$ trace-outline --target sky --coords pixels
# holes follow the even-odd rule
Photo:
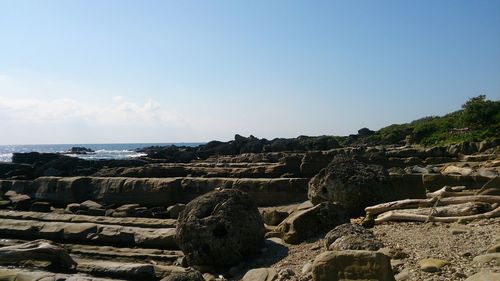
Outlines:
[[[440,115],[457,110],[467,99],[482,94],[493,100],[500,100],[500,1],[421,0],[409,1],[361,1],[357,0],[335,1],[258,0],[168,1],[85,0],[55,1],[0,0],[0,144],[178,142],[202,142],[215,139],[230,140],[237,134],[269,138],[308,135],[348,135],[363,127],[377,129],[391,124],[408,122],[425,116]]]

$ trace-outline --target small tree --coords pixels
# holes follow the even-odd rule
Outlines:
[[[495,101],[487,100],[485,95],[481,95],[469,99],[466,103],[462,105],[463,112],[461,118],[464,124],[465,125],[474,128],[480,128],[489,126],[497,124],[500,122],[500,101]]]

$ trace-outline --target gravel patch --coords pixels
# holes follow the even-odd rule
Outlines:
[[[405,269],[409,275],[409,280],[427,280],[431,281],[438,280],[463,280],[483,269],[495,272],[500,272],[500,265],[492,262],[480,265],[473,263],[473,258],[486,252],[500,237],[500,218],[476,221],[465,225],[442,223],[427,223],[393,222],[375,226],[373,230],[376,236],[383,242],[385,246],[395,251],[404,253],[408,256],[400,260],[400,264],[394,268],[397,273]],[[428,273],[421,270],[418,261],[427,258],[436,258],[450,263],[434,273]]]

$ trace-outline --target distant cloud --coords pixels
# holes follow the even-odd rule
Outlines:
[[[162,107],[159,103],[151,99],[146,100],[143,104],[129,101],[121,97],[115,97],[107,104],[98,103],[65,98],[55,99],[21,98],[9,98],[0,96],[0,119],[7,120],[27,121],[35,123],[56,122],[73,122],[77,121],[95,125],[135,125],[148,126],[173,127],[186,126],[187,121],[175,112]]]

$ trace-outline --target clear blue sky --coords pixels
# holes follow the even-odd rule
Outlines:
[[[500,97],[500,1],[304,1],[36,1],[0,0],[0,144],[51,143],[154,142],[229,140],[236,133],[268,138],[326,134],[343,135],[354,133],[361,127],[376,129],[394,123],[404,123],[427,115],[439,115],[456,110],[469,98],[481,94],[497,101]]]

